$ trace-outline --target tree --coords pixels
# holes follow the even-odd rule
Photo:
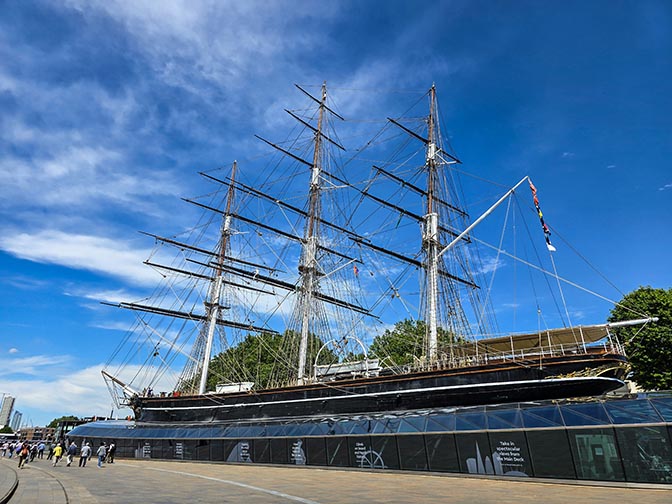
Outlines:
[[[220,353],[213,358],[210,363],[206,390],[215,390],[217,383],[227,382],[234,383],[245,381],[254,382],[254,389],[263,389],[284,384],[296,377],[296,372],[299,334],[289,330],[282,334],[265,333],[259,334],[249,334],[239,344]],[[307,362],[312,365],[317,357],[317,353],[324,344],[320,338],[315,335],[310,335],[308,347]],[[318,364],[329,364],[339,361],[336,355],[330,348],[325,348],[320,354]]]
[[[656,323],[650,323],[645,326],[631,326],[618,328],[614,330],[619,340],[625,344],[626,351],[632,368],[632,378],[642,387],[647,390],[665,390],[672,389],[672,289],[658,289],[648,286],[637,289],[625,295],[623,299],[611,311],[608,321],[613,322],[639,318],[643,315],[659,318]]]
[[[425,322],[420,320],[405,319],[396,323],[392,330],[388,329],[382,334],[376,337],[370,348],[370,354],[381,359],[388,358],[393,365],[402,365],[412,363],[414,359],[423,356],[425,352],[424,344],[427,327]],[[446,350],[451,343],[459,342],[459,338],[455,338],[453,333],[438,327],[437,342],[439,353]]]
[[[14,433],[13,429],[9,426],[5,426],[1,428],[0,429],[0,434],[12,434]]]
[[[52,428],[56,428],[60,422],[70,421],[70,422],[74,421],[78,421],[80,420],[78,417],[71,415],[67,416],[63,416],[55,419],[50,422],[50,424],[46,427]]]

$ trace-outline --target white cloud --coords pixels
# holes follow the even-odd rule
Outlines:
[[[670,183],[662,186],[657,190],[662,191],[669,189],[672,189],[672,183]]]
[[[16,348],[10,348],[8,351],[9,354],[15,354],[19,352],[20,351]]]
[[[124,279],[137,284],[154,285],[157,280],[156,273],[142,264],[150,253],[150,249],[135,249],[127,242],[89,235],[70,234],[55,230],[45,230],[32,233],[6,232],[0,238],[0,248],[7,252],[20,258],[42,263],[53,264],[100,273],[110,276]]]
[[[52,369],[58,369],[65,365],[69,364],[71,360],[69,356],[54,356],[36,355],[36,356],[13,358],[9,359],[5,358],[0,358],[0,376],[4,377],[18,375],[30,375],[37,376],[44,372],[45,367]],[[15,354],[19,351],[13,352],[10,349],[9,354]]]
[[[101,373],[104,364],[96,364],[80,369],[72,369],[72,359],[68,356],[36,356],[24,359],[0,360],[0,369],[4,369],[8,366],[15,369],[24,366],[40,366],[42,371],[33,373],[37,378],[24,378],[15,373],[8,373],[3,376],[3,389],[10,392],[16,399],[15,407],[24,413],[24,422],[31,422],[37,425],[44,425],[54,418],[67,414],[72,414],[79,417],[108,416],[112,407],[112,399]],[[173,384],[169,381],[175,377],[167,375],[153,385],[155,391],[172,391]],[[138,374],[139,366],[129,366],[117,377],[124,381],[129,381]],[[125,409],[115,413],[122,417],[132,413]],[[48,373],[43,372],[46,366],[50,366]]]
[[[64,292],[65,295],[83,298],[96,301],[120,302],[135,299],[139,299],[144,296],[138,294],[134,294],[125,289],[110,289],[96,290],[85,288],[74,288]],[[159,279],[154,275],[152,276],[155,280]]]
[[[111,408],[111,399],[100,372],[102,365],[95,365],[83,369],[74,371],[70,369],[57,371],[52,368],[47,376],[43,375],[38,379],[3,379],[3,386],[13,394],[17,399],[15,407],[24,413],[24,422],[33,420],[37,425],[44,425],[54,418],[67,414],[73,414],[80,417],[88,417],[96,415],[108,415]],[[47,363],[52,359],[46,358]]]

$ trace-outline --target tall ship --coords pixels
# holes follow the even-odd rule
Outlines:
[[[147,299],[105,303],[134,311],[136,321],[102,372],[118,408],[131,407],[138,422],[212,422],[388,412],[601,395],[622,386],[628,365],[623,346],[610,330],[617,326],[650,322],[645,317],[611,324],[573,325],[562,287],[571,284],[557,273],[550,230],[542,213],[536,188],[528,176],[490,201],[486,210],[474,216],[462,202],[462,165],[441,131],[438,104],[434,86],[406,114],[376,122],[349,123],[329,98],[325,83],[315,93],[297,86],[307,106],[287,111],[290,134],[284,138],[258,138],[268,155],[201,174],[214,189],[202,198],[185,199],[187,210],[201,216],[194,226],[171,235],[147,234],[157,245],[146,265],[156,271],[160,286]],[[504,298],[494,295],[495,276],[515,264],[541,286],[553,292],[547,299],[560,311],[558,328],[550,328],[539,300],[528,301],[536,313],[537,328],[526,333],[500,331],[496,313]],[[493,245],[476,233],[493,214],[503,214],[504,222]],[[505,230],[525,228],[534,245],[525,251],[504,241]],[[377,129],[363,142],[342,141],[339,126],[346,125],[348,140],[372,125]],[[517,286],[504,294],[516,305]],[[530,217],[534,226],[510,223]]]

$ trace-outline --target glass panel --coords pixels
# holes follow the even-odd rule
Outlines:
[[[487,421],[485,413],[476,413],[458,414],[456,417],[456,431],[481,430],[485,430],[487,427]]]
[[[522,431],[515,431],[507,432],[499,431],[489,433],[490,445],[492,449],[492,462],[495,475],[520,476],[532,476],[532,470],[526,437]]]
[[[270,439],[271,459],[271,463],[276,464],[287,464],[288,462],[287,439],[276,439],[272,438],[274,439]]]
[[[461,472],[473,474],[495,474],[492,456],[488,436],[486,433],[461,433],[455,435],[460,467]]]
[[[591,429],[577,429],[568,430],[568,435],[574,458],[577,475],[579,479],[624,481],[624,476],[613,428],[593,428]]]
[[[236,441],[232,440],[228,442],[228,454],[226,458],[226,462],[242,462],[246,463],[254,461],[253,452],[253,447],[251,442],[247,440],[242,440]]]
[[[306,434],[306,436],[322,436],[326,435],[329,431],[329,425],[323,422],[319,422],[321,423],[313,424],[312,429],[310,429],[309,434]]]
[[[385,418],[381,419],[377,419],[374,421],[372,421],[372,426],[371,433],[390,433],[395,432],[398,427],[400,420],[395,418]]]
[[[256,439],[253,441],[254,455],[254,461],[257,463],[270,463],[270,441],[267,439]]]
[[[460,472],[455,439],[453,434],[427,434],[425,438],[429,467],[430,471],[453,472]]]
[[[528,428],[553,427],[560,426],[564,426],[564,423],[558,407],[554,405],[549,407],[539,407],[521,410],[524,426]]]
[[[328,466],[346,467],[350,465],[349,462],[347,438],[343,437],[330,437],[326,439],[327,443]]]
[[[659,414],[648,400],[626,400],[622,401],[605,402],[605,407],[613,423],[618,424],[651,423],[659,423],[663,421]]]
[[[305,448],[308,465],[314,465],[327,466],[327,461],[326,444],[324,438],[307,438],[305,441]]]
[[[410,417],[402,418],[398,428],[396,432],[424,432],[426,426],[427,420],[427,416],[416,416]]]
[[[327,430],[327,434],[330,435],[338,435],[345,434],[345,431],[343,423],[335,421],[328,421],[326,424]]]
[[[565,429],[557,430],[531,430],[526,433],[531,460],[535,477],[542,477],[572,479],[576,479],[576,473],[572,457],[567,433]]]
[[[370,450],[366,455],[365,460],[362,460],[360,467],[376,469],[399,469],[399,456],[397,448],[397,443],[396,436],[386,435],[381,436],[371,436],[370,440],[371,444]]]
[[[658,412],[666,422],[672,422],[672,398],[658,398],[650,400],[653,405]]]
[[[194,453],[192,457],[193,460],[197,460],[206,461],[210,460],[210,447],[209,440],[202,439],[197,441]]]
[[[352,421],[348,421],[344,427],[344,430],[349,434],[367,434],[371,432],[373,427],[373,422],[368,419],[361,419],[363,420]]]
[[[424,436],[420,435],[403,435],[397,437],[397,441],[400,461],[400,468],[404,470],[428,470],[428,465],[427,455],[425,447]]]
[[[611,421],[601,403],[586,403],[584,404],[567,404],[560,407],[563,418],[566,426],[601,425],[610,425]]]
[[[625,471],[625,475],[628,481],[660,483],[672,483],[672,449],[666,428],[662,426],[654,427],[628,427],[616,428],[616,433]]]
[[[427,421],[426,432],[452,432],[456,430],[456,414],[442,414],[428,417]]]
[[[493,411],[487,413],[487,423],[488,429],[503,429],[522,428],[523,426],[522,414],[520,410],[516,409],[509,410]]]
[[[197,447],[197,442],[193,440],[188,440],[184,439],[186,440],[182,440],[183,446],[183,460],[195,460],[195,454]]]
[[[304,431],[306,430],[304,426],[296,424],[292,425],[288,425],[286,431],[285,430],[285,435],[294,437],[299,436],[306,432]]]
[[[370,455],[371,445],[369,436],[353,436],[347,438],[348,444],[349,459],[351,467],[371,467],[371,460],[373,459]]]
[[[224,461],[224,442],[220,439],[215,440],[211,440],[210,445],[211,461]]]

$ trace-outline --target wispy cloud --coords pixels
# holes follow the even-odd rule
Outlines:
[[[45,230],[32,233],[24,232],[5,233],[0,239],[0,248],[5,251],[20,258],[42,263],[53,264],[100,273],[112,277],[121,278],[136,284],[155,284],[157,278],[154,272],[141,263],[150,253],[150,249],[135,249],[126,242],[102,237],[88,235],[70,234],[55,230]]]
[[[672,183],[670,183],[662,186],[657,190],[662,191],[669,189],[672,189]]]
[[[562,158],[573,158],[575,155],[575,153],[568,151],[566,151],[562,153]]]
[[[41,375],[45,366],[48,366],[54,370],[62,368],[71,362],[71,357],[66,355],[49,356],[43,355],[35,355],[37,356],[21,357],[8,359],[6,358],[0,358],[0,376],[7,377],[22,375],[32,375],[36,376]],[[18,353],[18,349],[12,348],[8,353],[14,355]]]

